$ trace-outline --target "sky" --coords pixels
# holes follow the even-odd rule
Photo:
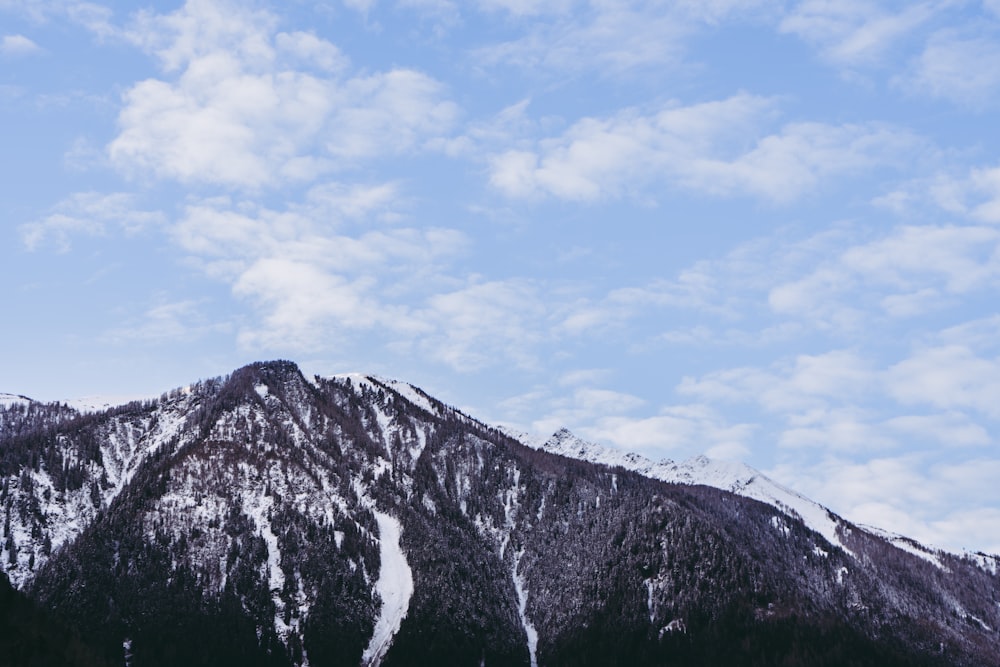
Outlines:
[[[845,516],[946,548],[1000,551],[1000,1],[724,0],[348,0],[339,1],[102,3],[73,0],[0,0],[0,390],[47,401],[93,395],[149,396],[262,359],[292,359],[308,373],[367,372],[410,382],[483,420],[541,434],[565,426],[584,439],[661,459],[701,455],[743,461]]]

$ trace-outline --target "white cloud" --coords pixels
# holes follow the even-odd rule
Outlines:
[[[341,331],[370,329],[379,325],[388,326],[397,324],[398,318],[370,295],[373,285],[372,280],[360,279],[352,281],[309,263],[278,257],[258,259],[241,272],[233,287],[235,296],[251,300],[263,313],[262,322],[240,332],[239,343],[249,349],[289,347],[293,349],[311,349],[326,337],[336,338]]]
[[[335,46],[309,32],[278,33],[273,15],[223,3],[191,0],[171,15],[141,13],[128,35],[138,45],[157,56],[169,78],[143,80],[125,92],[119,120],[120,134],[107,146],[112,162],[123,170],[196,184],[206,183],[241,188],[259,188],[297,181],[310,181],[326,171],[349,169],[362,160],[405,153],[448,131],[456,115],[456,106],[445,99],[442,85],[420,72],[402,69],[350,77],[341,74],[347,63]]]
[[[520,21],[525,29],[522,37],[479,49],[475,55],[487,65],[506,64],[536,72],[543,71],[571,74],[593,73],[605,77],[627,76],[631,71],[642,68],[679,66],[688,40],[706,25],[712,25],[732,17],[762,13],[775,13],[776,8],[765,0],[726,0],[666,2],[655,0],[588,1],[558,0],[543,3],[536,0],[477,0],[478,9],[491,13],[502,12],[513,21]]]
[[[1000,232],[991,226],[902,226],[881,239],[848,247],[807,275],[773,286],[768,297],[769,305],[776,313],[801,317],[820,327],[847,330],[856,329],[875,307],[894,317],[912,316],[954,302],[956,296],[995,287],[1000,277]]]
[[[372,10],[377,3],[377,0],[343,0],[343,4],[347,7],[360,13],[366,15]]]
[[[631,108],[608,118],[586,118],[577,122],[561,136],[539,141],[533,149],[514,149],[494,155],[491,161],[491,184],[510,197],[552,196],[563,199],[587,201],[633,194],[650,185],[665,182],[670,186],[718,196],[748,195],[783,204],[816,189],[831,177],[862,172],[875,166],[896,162],[912,148],[915,140],[903,131],[875,125],[851,125],[835,126],[818,123],[788,123],[775,134],[761,134],[760,129],[776,111],[772,100],[742,94],[724,100],[684,107],[668,106],[648,115]],[[755,143],[748,147],[748,137],[755,137]]]
[[[699,378],[685,377],[678,386],[678,392],[714,402],[750,402],[758,404],[767,411],[781,413],[803,412],[825,408],[831,403],[857,398],[871,391],[874,371],[858,353],[847,350],[837,350],[817,355],[799,355],[791,362],[777,364],[770,370],[748,367],[744,367],[712,372]]]
[[[572,6],[573,0],[477,0],[477,4],[480,9],[487,12],[498,11],[503,11],[518,17],[544,15],[542,14],[558,15],[565,14]]]
[[[930,463],[924,456],[906,455],[895,457],[878,457],[859,462],[838,458],[829,458],[819,463],[805,466],[784,464],[769,472],[774,478],[803,492],[852,521],[875,526],[908,536],[930,545],[958,550],[967,549],[1000,553],[996,532],[1000,527],[1000,513],[994,508],[998,500],[995,480],[1000,473],[1000,462],[992,459],[973,459],[955,463]]]
[[[935,3],[918,3],[909,5],[897,13],[888,13],[879,9],[878,4],[859,0],[804,0],[780,21],[780,32],[794,34],[818,48],[823,56],[836,65],[844,67],[853,67],[878,64],[895,43],[930,19],[936,10]]]
[[[484,282],[474,281],[456,290],[431,295],[418,316],[421,322],[433,331],[420,342],[421,351],[460,372],[469,372],[502,363],[512,363],[523,368],[530,368],[538,364],[534,346],[545,337],[546,302],[535,285],[528,281],[509,280]]]
[[[377,332],[381,337],[424,334],[435,330],[436,323],[423,321],[408,299],[419,298],[437,285],[438,263],[462,251],[467,240],[461,233],[439,227],[416,228],[394,225],[352,230],[352,226],[381,217],[393,222],[392,208],[397,202],[397,192],[391,185],[349,187],[333,184],[313,188],[303,202],[277,211],[246,202],[234,203],[226,198],[207,200],[189,205],[172,231],[175,240],[209,275],[231,285],[234,295],[252,306],[257,316],[239,332],[239,343],[250,349],[320,350],[359,332]]]
[[[897,85],[911,91],[949,100],[955,103],[976,108],[992,107],[996,104],[1000,90],[1000,46],[994,36],[967,36],[952,30],[942,30],[931,36],[922,54],[915,60],[910,71],[896,80]]]
[[[67,252],[71,247],[71,238],[78,235],[100,236],[106,233],[109,225],[123,230],[127,233],[135,233],[146,227],[163,223],[166,218],[159,212],[142,211],[137,208],[137,197],[126,193],[105,194],[92,192],[76,194],[56,205],[52,212],[39,220],[25,224],[20,227],[22,241],[29,250],[35,250],[46,244],[52,244],[59,252]]]
[[[903,215],[908,215],[930,204],[950,214],[965,216],[975,221],[993,224],[1000,224],[1000,166],[975,166],[960,174],[939,174],[933,178],[915,180],[890,193],[886,197],[898,203],[897,212]]]
[[[801,414],[789,416],[787,428],[782,431],[778,441],[781,446],[790,448],[813,447],[834,451],[871,452],[876,450],[893,448],[898,445],[898,440],[886,434],[880,425],[872,423],[872,415],[866,411],[853,407],[832,409],[814,409]]]
[[[993,440],[985,428],[962,413],[952,412],[943,414],[925,415],[907,415],[890,418],[884,425],[910,439],[922,439],[933,438],[941,444],[949,446],[983,446],[992,444]]]
[[[1000,359],[981,358],[967,348],[959,345],[921,348],[908,358],[891,367],[887,375],[888,391],[897,400],[906,405],[928,405],[941,409],[972,409],[995,419],[1000,417]]]
[[[198,301],[184,300],[175,302],[164,302],[147,309],[139,320],[128,325],[111,329],[101,337],[104,341],[116,344],[138,341],[157,344],[169,342],[188,341],[200,338],[208,334],[229,332],[231,327],[228,323],[209,323],[202,312]]]
[[[683,20],[654,3],[628,2],[613,3],[595,2],[574,15],[565,12],[570,3],[551,3],[547,8],[536,2],[511,0],[498,0],[485,3],[487,9],[502,8],[520,18],[552,15],[552,21],[533,21],[524,36],[514,40],[480,49],[475,53],[479,60],[489,65],[506,64],[528,69],[578,73],[596,71],[605,76],[619,75],[635,68],[676,63],[679,57],[681,37],[690,30]]]
[[[697,453],[704,453],[721,458],[732,459],[743,459],[750,453],[749,443],[756,426],[749,424],[730,424],[707,406],[692,404],[665,407],[656,415],[645,417],[633,417],[614,415],[602,417],[579,429],[580,434],[588,440],[611,445],[628,452],[642,451],[658,459],[668,455],[685,457]]]
[[[15,56],[19,56],[28,55],[40,52],[41,48],[32,40],[20,34],[14,35],[5,35],[0,38],[0,54]]]

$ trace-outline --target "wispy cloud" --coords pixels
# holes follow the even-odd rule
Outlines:
[[[877,240],[844,248],[834,259],[826,261],[809,274],[772,287],[768,299],[775,313],[806,318],[816,326],[831,328],[851,329],[859,326],[860,318],[872,314],[873,309],[892,317],[907,317],[945,306],[961,294],[996,286],[1000,276],[1000,231],[991,227],[961,226],[904,226]]]
[[[172,302],[163,302],[149,308],[139,317],[123,326],[112,328],[101,337],[104,341],[114,344],[138,342],[156,345],[196,340],[210,334],[231,333],[232,325],[226,322],[216,323],[210,322],[203,312],[204,304],[194,300],[185,300]]]
[[[510,197],[554,196],[562,199],[588,201],[626,196],[644,191],[649,185],[664,185],[716,196],[751,196],[775,203],[787,203],[823,186],[828,179],[864,172],[876,166],[897,163],[917,144],[917,139],[901,129],[876,125],[830,125],[819,123],[788,123],[773,133],[762,131],[779,111],[774,100],[743,94],[719,101],[686,106],[668,106],[648,114],[633,108],[605,118],[583,118],[559,136],[542,139],[530,148],[511,150],[492,156],[490,183]]]
[[[818,48],[823,57],[839,67],[852,67],[878,65],[895,44],[930,19],[943,3],[922,2],[909,5],[896,12],[882,10],[879,4],[857,0],[806,0],[796,5],[780,22],[779,31],[796,35]]]
[[[29,38],[19,34],[13,35],[3,35],[0,39],[0,54],[10,56],[25,56],[41,52],[42,50],[36,43]]]
[[[966,33],[952,29],[935,32],[928,41],[923,51],[913,62],[908,72],[902,74],[895,79],[896,84],[903,89],[915,93],[945,99],[958,104],[981,110],[995,107],[1000,93],[1000,44],[997,40],[998,29],[987,35]]]
[[[29,250],[36,250],[50,243],[61,253],[70,250],[73,237],[78,235],[99,236],[108,232],[109,226],[127,233],[134,233],[147,227],[164,223],[166,217],[158,211],[145,211],[138,209],[137,196],[127,193],[104,194],[92,192],[76,194],[56,205],[50,213],[38,220],[20,226],[21,239]]]
[[[662,2],[655,0],[629,0],[617,2],[559,0],[552,2],[538,2],[534,0],[479,0],[478,7],[488,12],[503,12],[510,20],[523,22],[524,31],[517,38],[477,49],[474,56],[486,66],[509,65],[528,70],[564,74],[592,73],[602,77],[621,76],[642,68],[682,66],[688,39],[702,28],[730,17],[761,11],[772,12],[774,8],[760,0],[714,0],[710,2]]]

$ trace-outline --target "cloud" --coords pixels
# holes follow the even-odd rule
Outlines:
[[[239,343],[248,349],[274,348],[311,349],[326,337],[337,338],[346,330],[368,330],[380,325],[393,326],[399,322],[390,309],[379,303],[370,294],[374,285],[370,279],[350,280],[309,263],[280,257],[266,257],[253,262],[242,271],[233,285],[233,293],[238,297],[250,300],[262,311],[262,322],[240,331]]]
[[[717,196],[752,196],[776,203],[788,203],[822,186],[829,178],[861,172],[897,161],[912,148],[915,140],[905,132],[878,125],[830,125],[819,123],[791,123],[772,134],[761,134],[761,128],[776,111],[773,100],[742,94],[724,100],[687,106],[666,106],[651,114],[632,109],[604,118],[583,118],[558,137],[539,140],[533,148],[518,148],[495,154],[490,160],[491,184],[505,195],[518,198],[548,196],[569,200],[590,201],[631,195],[650,185],[664,183],[672,187]]]
[[[268,13],[225,3],[191,0],[173,14],[140,13],[127,35],[134,43],[157,57],[167,78],[143,80],[124,92],[118,135],[107,147],[113,165],[127,172],[175,180],[191,185],[205,184],[254,189],[315,180],[323,173],[349,169],[368,159],[408,153],[448,131],[456,116],[456,106],[445,98],[443,85],[418,71],[403,69],[353,76],[344,75],[348,62],[334,45],[308,32],[277,32],[277,19]]]
[[[28,250],[36,250],[47,244],[53,244],[58,252],[70,251],[72,237],[78,235],[103,236],[111,225],[128,233],[135,233],[147,227],[164,223],[166,218],[159,212],[138,210],[136,196],[126,193],[105,194],[92,192],[76,194],[56,205],[51,213],[38,220],[20,226],[22,240]]]
[[[981,358],[967,348],[959,345],[920,348],[908,358],[892,366],[888,371],[888,392],[898,401],[907,405],[928,405],[941,409],[972,409],[994,419],[1000,418],[1000,359]]]
[[[840,67],[852,67],[878,65],[894,44],[928,21],[938,9],[934,3],[918,3],[907,6],[898,13],[884,12],[874,3],[857,0],[807,0],[800,3],[780,21],[779,32],[796,35],[817,48],[825,59]]]
[[[969,549],[1000,553],[1000,543],[996,538],[1000,522],[1000,513],[995,508],[998,501],[995,481],[1000,473],[1000,462],[992,459],[972,459],[956,463],[928,461],[925,455],[905,455],[893,457],[877,457],[861,462],[838,458],[830,458],[813,465],[782,464],[769,473],[777,480],[791,485],[852,521],[884,528],[909,536],[929,545],[958,550]]]
[[[456,290],[431,295],[417,316],[432,332],[421,340],[419,347],[424,353],[460,372],[469,372],[507,362],[522,368],[530,368],[538,363],[534,347],[547,337],[545,325],[547,310],[544,298],[537,287],[529,281],[513,279],[503,281],[473,282]]]
[[[500,406],[510,420],[521,421],[528,415],[543,415],[533,419],[529,428],[533,433],[548,434],[566,427],[584,439],[629,452],[641,451],[658,459],[664,456],[688,456],[705,453],[721,458],[732,459],[745,458],[749,452],[749,443],[756,426],[743,423],[731,424],[709,406],[700,404],[669,405],[643,415],[634,414],[646,409],[647,401],[629,393],[597,386],[607,374],[602,372],[583,371],[568,374],[557,383],[572,388],[569,392],[562,388],[554,392],[545,386],[506,400]]]
[[[924,210],[929,205],[953,215],[963,216],[973,221],[991,224],[1000,224],[1000,166],[989,165],[968,167],[963,173],[940,173],[932,177],[914,180],[887,194],[877,202],[888,206],[898,214],[911,216]]]
[[[177,244],[193,258],[207,274],[232,286],[233,295],[252,306],[257,316],[238,333],[241,345],[250,349],[320,350],[361,332],[375,332],[382,336],[419,334],[435,330],[408,304],[410,299],[418,299],[437,284],[438,263],[462,251],[467,241],[462,233],[442,228],[413,228],[393,225],[392,207],[397,203],[396,189],[390,185],[348,187],[334,184],[312,188],[304,201],[278,211],[247,202],[234,203],[227,198],[211,199],[189,205],[171,232]],[[355,225],[381,217],[389,221],[384,227],[352,229]]]
[[[150,308],[136,321],[126,326],[111,329],[102,336],[103,340],[112,344],[118,344],[135,341],[157,344],[180,341],[195,340],[212,333],[224,333],[230,331],[231,327],[228,323],[209,323],[201,311],[201,302],[192,300],[184,300],[173,302],[164,302]]]
[[[884,425],[911,440],[933,438],[941,444],[949,446],[984,446],[992,444],[993,440],[987,430],[981,425],[971,420],[967,415],[957,412],[928,415],[907,415],[889,418]]]
[[[705,26],[718,23],[728,18],[759,13],[774,13],[773,5],[763,0],[714,0],[710,2],[687,1],[666,3],[655,0],[626,0],[618,2],[560,0],[548,2],[533,0],[478,0],[478,9],[492,14],[501,12],[524,28],[521,37],[477,49],[474,56],[487,66],[508,65],[536,72],[553,72],[561,75],[591,73],[604,77],[619,77],[640,69],[680,66],[687,41]]]
[[[882,449],[889,449],[898,445],[898,440],[885,432],[881,425],[872,423],[872,415],[868,411],[851,406],[833,409],[820,408],[789,416],[786,427],[781,433],[777,443],[781,446],[791,448],[811,447],[842,452],[846,451],[867,452]]]
[[[572,8],[572,0],[478,0],[476,4],[480,10],[488,12],[502,11],[517,17],[547,15],[564,15]]]
[[[5,35],[0,38],[0,54],[12,56],[23,56],[38,53],[42,50],[34,41],[20,34],[14,35]]]
[[[858,353],[848,350],[837,350],[817,355],[797,355],[794,361],[779,363],[769,370],[750,367],[742,367],[708,373],[700,378],[685,377],[677,387],[681,395],[694,396],[714,402],[754,402],[769,412],[787,413],[826,408],[830,403],[856,399],[869,392],[873,376],[873,368]]]
[[[588,440],[608,444],[628,452],[643,451],[657,458],[667,455],[684,457],[699,453],[729,459],[742,459],[749,455],[751,437],[756,429],[755,425],[743,423],[731,424],[706,405],[689,404],[664,407],[659,414],[646,417],[633,417],[614,415],[601,417],[580,428],[579,433]]]
[[[373,9],[377,2],[377,0],[343,0],[343,4],[347,7],[360,13],[366,15]]]
[[[928,225],[899,227],[885,237],[867,243],[850,246],[805,276],[776,285],[769,291],[768,302],[775,313],[800,317],[819,327],[846,330],[856,329],[873,307],[892,317],[908,317],[953,303],[956,296],[997,286],[1000,275],[1000,231],[993,227]]]
[[[995,106],[1000,88],[1000,48],[995,35],[967,35],[951,29],[937,32],[931,36],[923,52],[916,58],[909,71],[895,80],[896,84],[905,90],[948,100],[957,104],[977,109]]]
[[[476,50],[475,57],[486,65],[504,64],[531,70],[579,73],[593,70],[607,77],[641,67],[677,63],[680,52],[680,39],[689,29],[677,17],[651,4],[639,2],[593,3],[574,15],[565,11],[571,6],[568,2],[554,3],[546,7],[539,3],[502,0],[480,3],[487,10],[503,9],[518,18],[551,17],[546,21],[533,21],[524,35],[516,39]]]

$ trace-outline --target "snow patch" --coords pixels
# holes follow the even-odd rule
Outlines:
[[[537,667],[537,653],[538,633],[528,617],[526,612],[527,608],[527,598],[528,594],[523,577],[518,571],[519,565],[524,552],[521,550],[515,556],[512,569],[512,576],[518,603],[518,611],[521,622],[526,634],[531,667]]]
[[[60,402],[82,413],[98,413],[136,401],[142,401],[155,400],[159,396],[147,395],[94,395],[61,401]]]
[[[654,621],[655,616],[654,603],[654,584],[652,579],[647,579],[645,583],[647,587],[647,606],[650,623]]]
[[[13,405],[22,404],[27,404],[33,402],[30,398],[24,396],[5,393],[0,393],[0,408],[5,408]]]
[[[440,416],[438,411],[422,391],[413,385],[395,380],[378,377],[377,380],[397,393],[407,401],[433,415]]]
[[[906,552],[919,557],[926,561],[931,563],[943,571],[951,572],[941,561],[938,555],[932,549],[904,536],[871,526],[860,526],[865,531],[887,541],[894,546]]]
[[[379,528],[380,569],[375,589],[382,601],[380,613],[376,622],[373,635],[362,657],[362,665],[369,666],[379,665],[391,645],[391,641],[399,629],[402,621],[406,617],[413,590],[412,573],[400,545],[401,527],[398,520],[382,512],[373,511]]]
[[[610,466],[619,466],[651,478],[671,483],[708,486],[731,492],[769,504],[785,514],[802,521],[810,528],[820,534],[829,542],[856,558],[839,537],[838,528],[843,522],[823,506],[777,483],[745,464],[713,460],[701,455],[680,464],[667,460],[656,463],[638,454],[622,452],[584,441],[565,429],[561,429],[540,444],[537,436],[522,436],[522,442],[556,454]]]

